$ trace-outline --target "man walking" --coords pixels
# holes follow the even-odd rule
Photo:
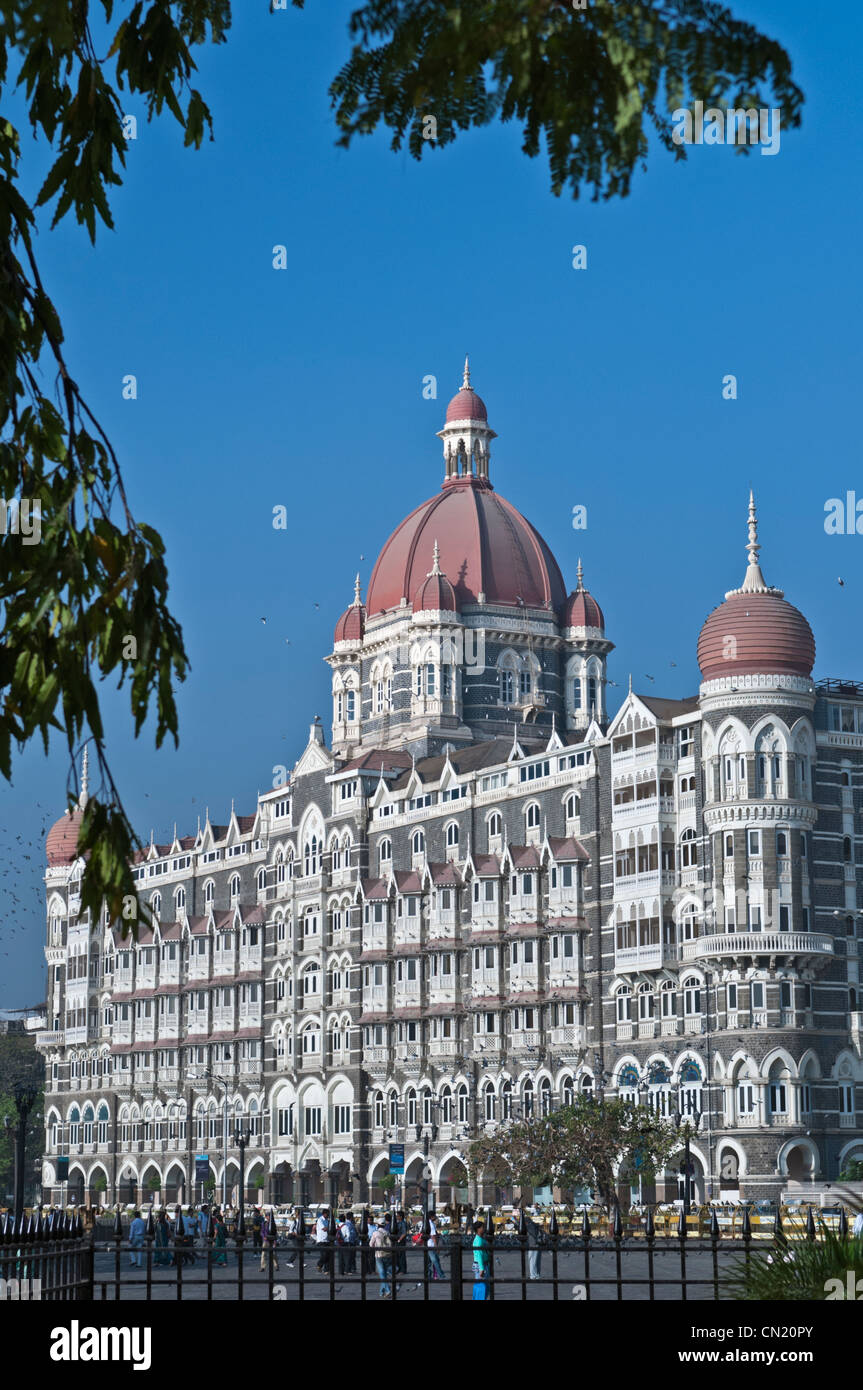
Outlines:
[[[407,1273],[406,1253],[407,1249],[408,1227],[403,1210],[399,1209],[394,1215],[392,1228],[393,1232],[393,1243],[395,1250],[395,1272],[397,1276]]]
[[[140,1267],[142,1262],[141,1255],[146,1228],[146,1223],[141,1216],[140,1211],[136,1210],[129,1227],[130,1259],[130,1265]]]
[[[340,1228],[341,1245],[339,1253],[340,1263],[340,1275],[352,1274],[356,1272],[356,1248],[359,1242],[359,1236],[352,1213],[348,1212],[345,1216]]]
[[[369,1241],[369,1245],[374,1255],[377,1274],[380,1281],[379,1297],[383,1299],[391,1298],[391,1279],[392,1251],[391,1239],[384,1217],[378,1217],[374,1229]]]
[[[441,1266],[439,1252],[440,1238],[437,1225],[436,1216],[429,1214],[429,1234],[427,1242],[427,1249],[430,1277],[434,1280],[443,1280],[444,1276]]]
[[[541,1272],[542,1246],[544,1242],[544,1233],[541,1227],[530,1217],[526,1217],[526,1223],[528,1246],[528,1259],[529,1277],[532,1282],[541,1279]]]
[[[330,1252],[329,1247],[329,1223],[326,1210],[321,1210],[316,1221],[314,1238],[317,1249],[318,1261],[316,1267],[318,1271],[325,1273],[329,1271]]]

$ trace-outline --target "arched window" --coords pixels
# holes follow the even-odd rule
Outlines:
[[[204,900],[207,905],[212,904],[214,900],[215,890],[215,886],[213,880],[208,880],[205,885],[204,892]]]
[[[582,709],[582,681],[579,674],[573,678],[571,683],[572,701],[572,707],[574,711],[578,711]]]
[[[83,1142],[87,1145],[92,1144],[93,1140],[93,1129],[94,1113],[93,1106],[88,1102],[83,1109]]]
[[[153,918],[159,918],[161,914],[161,910],[162,900],[161,893],[157,892],[152,894],[150,901],[150,906]]]
[[[564,805],[565,818],[567,822],[573,821],[579,817],[580,811],[580,798],[575,794],[570,794],[566,799]]]
[[[540,1112],[541,1116],[546,1117],[551,1113],[552,1105],[551,1081],[547,1078],[543,1078],[540,1083],[539,1093],[540,1105]]]
[[[389,1096],[388,1104],[389,1126],[392,1128],[398,1128],[398,1095],[396,1091],[392,1091]]]
[[[186,889],[181,886],[176,889],[174,897],[175,919],[186,909]]]
[[[682,834],[680,840],[680,860],[681,868],[696,867],[698,863],[698,850],[695,831],[687,828]]]
[[[449,1086],[445,1086],[441,1093],[440,1105],[441,1109],[441,1120],[443,1124],[448,1124],[452,1123],[453,1111],[453,1101],[452,1092]]]
[[[97,1114],[97,1139],[100,1144],[106,1144],[108,1141],[108,1134],[109,1114],[107,1105],[103,1102],[99,1106]]]
[[[515,703],[515,684],[513,671],[507,668],[503,668],[499,674],[499,697],[500,703],[507,705],[511,705]]]
[[[459,843],[459,825],[455,822],[451,822],[446,829],[446,844],[448,848],[457,848]]]
[[[534,1089],[533,1082],[529,1079],[524,1082],[522,1093],[522,1103],[523,1117],[526,1119],[532,1117],[534,1112]]]
[[[494,1086],[489,1080],[485,1085],[483,1091],[483,1112],[485,1121],[492,1122],[496,1119],[496,1095]]]
[[[78,1106],[73,1106],[69,1113],[69,1141],[70,1145],[77,1145],[80,1141],[80,1111]]]
[[[304,875],[309,876],[319,873],[320,863],[320,847],[318,839],[316,835],[312,835],[306,842],[304,848]]]
[[[266,871],[264,867],[262,867],[257,871],[256,878],[256,889],[258,893],[263,893],[266,889]]]
[[[236,900],[240,894],[240,890],[241,882],[239,873],[231,876],[229,884],[229,892],[232,902]]]
[[[539,803],[534,802],[529,804],[525,811],[525,820],[527,829],[538,829],[540,825],[540,808]]]
[[[431,1125],[433,1113],[433,1099],[431,1090],[427,1087],[422,1090],[422,1124],[425,1126]]]
[[[505,1080],[501,1088],[501,1116],[502,1120],[507,1121],[512,1118],[512,1085],[511,1081]]]
[[[413,1127],[417,1126],[418,1122],[418,1099],[416,1090],[410,1087],[406,1094],[406,1122],[408,1126]]]
[[[373,1120],[375,1128],[383,1128],[385,1123],[385,1101],[382,1091],[375,1091],[373,1099]]]
[[[305,1055],[319,1054],[320,1050],[320,1027],[316,1024],[312,1024],[303,1031],[302,1038],[302,1050]]]
[[[380,841],[378,852],[379,874],[383,874],[385,866],[391,862],[392,858],[392,841],[387,838]]]
[[[489,840],[502,836],[502,818],[499,812],[492,812],[487,821],[487,831]]]
[[[457,1118],[459,1124],[464,1125],[468,1124],[468,1093],[466,1085],[460,1084],[457,1090]]]
[[[567,1107],[572,1106],[574,1102],[574,1084],[572,1076],[566,1075],[563,1079],[561,1087],[561,1094],[562,1106]]]
[[[423,830],[416,830],[411,837],[411,848],[413,856],[420,856],[424,854],[425,850],[425,836]]]
[[[695,976],[686,978],[683,983],[684,1013],[691,1016],[701,1014],[701,988],[699,980]]]
[[[616,1015],[618,1023],[631,1021],[632,1014],[631,1011],[632,1000],[631,995],[631,989],[627,986],[620,986],[616,993]]]

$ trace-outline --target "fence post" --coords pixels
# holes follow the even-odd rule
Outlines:
[[[494,1286],[495,1274],[494,1270],[495,1262],[495,1246],[494,1215],[493,1208],[490,1204],[486,1210],[486,1235],[488,1250],[488,1275],[487,1286],[489,1299],[493,1300],[495,1296]]]
[[[303,1272],[305,1260],[305,1217],[303,1208],[301,1206],[296,1209],[297,1231],[296,1235],[298,1254],[298,1282],[299,1300],[303,1302],[305,1294],[304,1276]]]
[[[559,1228],[553,1202],[548,1227],[548,1234],[551,1245],[553,1288],[552,1296],[554,1302],[559,1300],[558,1277],[558,1258]]]
[[[590,1221],[587,1207],[583,1207],[582,1231],[581,1236],[583,1243],[584,1265],[585,1296],[586,1300],[590,1300],[590,1243],[592,1234]]]
[[[685,1206],[681,1206],[678,1221],[678,1236],[680,1243],[681,1281],[681,1301],[687,1301],[686,1282],[686,1252],[687,1224],[685,1212]],[[688,1181],[688,1174],[686,1180]]]
[[[526,1300],[526,1286],[527,1276],[526,1259],[527,1241],[528,1237],[526,1215],[523,1202],[519,1210],[519,1217],[517,1235],[520,1245],[521,1289],[522,1300]]]

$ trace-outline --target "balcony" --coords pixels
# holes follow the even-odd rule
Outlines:
[[[682,957],[684,961],[692,961],[737,956],[777,955],[803,957],[831,956],[835,950],[832,938],[822,934],[782,931],[778,932],[745,932],[721,934],[717,933],[709,934],[683,944]]]
[[[652,943],[638,946],[615,949],[615,970],[620,973],[660,968],[664,965],[676,963],[680,958],[680,947],[674,943]]]
[[[551,1046],[559,1049],[566,1053],[574,1052],[584,1048],[586,1041],[585,1029],[581,1027],[570,1026],[553,1028],[549,1032],[549,1041]]]
[[[448,1038],[450,1039],[432,1039],[428,1045],[428,1052],[430,1057],[448,1057],[455,1056],[458,1051],[458,1043],[456,1039]]]
[[[36,1048],[50,1048],[62,1046],[64,1041],[65,1035],[62,1029],[52,1031],[37,1031],[35,1035],[35,1044]]]
[[[390,1049],[385,1046],[369,1046],[363,1048],[363,1062],[364,1066],[370,1067],[378,1069],[389,1065]]]

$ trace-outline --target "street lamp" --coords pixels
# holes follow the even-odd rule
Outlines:
[[[223,1088],[223,1168],[222,1191],[222,1206],[223,1212],[227,1204],[227,1169],[229,1144],[228,1143],[228,1084],[225,1079],[209,1070],[201,1072],[189,1072],[189,1078],[193,1080],[209,1079],[218,1082]]]
[[[24,1186],[26,1139],[27,1135],[27,1120],[39,1094],[39,1088],[31,1083],[17,1081],[13,1087],[13,1097],[17,1113],[18,1121],[15,1131],[14,1209],[17,1217],[22,1217],[24,1208]]]
[[[678,1132],[683,1131],[684,1139],[684,1178],[683,1213],[685,1218],[690,1214],[691,1174],[690,1140],[692,1136],[698,1132],[703,1113],[695,1107],[688,1114],[683,1114],[678,1106],[674,1114],[675,1126]]]
[[[245,1151],[251,1137],[251,1128],[247,1125],[245,1129],[241,1129],[238,1123],[235,1132],[235,1143],[240,1152],[240,1207],[236,1233],[241,1237],[245,1235]]]

